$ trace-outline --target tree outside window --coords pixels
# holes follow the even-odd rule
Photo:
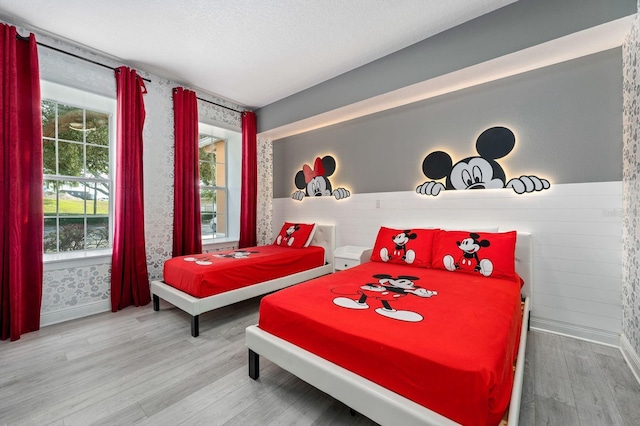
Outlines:
[[[53,90],[54,96],[46,96],[47,85],[43,85],[42,118],[43,128],[44,216],[44,241],[45,253],[52,253],[106,248],[110,246],[111,224],[110,218],[111,182],[111,150],[113,135],[113,112],[77,105],[62,99],[56,99],[55,94],[66,89],[56,85],[58,90]],[[83,92],[85,99],[91,95]],[[80,92],[75,89],[68,89],[72,92]]]

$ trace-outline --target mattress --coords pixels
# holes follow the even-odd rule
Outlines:
[[[259,325],[261,329],[345,368],[457,422],[466,425],[494,425],[499,423],[509,403],[521,323],[520,281],[485,277],[479,274],[468,274],[375,262],[369,262],[359,266],[295,286],[264,297],[260,305]]]
[[[316,246],[311,246],[304,248],[281,247],[273,245],[266,245],[235,250],[176,257],[165,262],[163,272],[164,282],[173,287],[195,297],[202,298],[293,274],[324,265],[324,248]]]

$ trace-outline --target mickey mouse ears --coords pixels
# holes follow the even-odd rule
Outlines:
[[[485,158],[492,159],[496,159],[504,157],[512,151],[515,145],[515,136],[510,129],[503,127],[493,127],[484,131],[478,138],[476,144],[476,149],[479,155]]]

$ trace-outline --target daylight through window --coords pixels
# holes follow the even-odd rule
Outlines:
[[[227,139],[220,138],[215,135],[215,127],[199,123],[199,162],[200,184],[200,203],[202,226],[202,238],[226,237],[228,235],[227,212],[226,156],[227,148]]]
[[[111,204],[113,197],[112,172],[112,158],[115,135],[114,113],[115,109],[115,100],[50,83],[42,82],[42,120],[44,164],[44,253],[54,253],[109,248],[112,233]]]

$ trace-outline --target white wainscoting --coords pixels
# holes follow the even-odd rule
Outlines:
[[[419,195],[412,191],[387,193],[355,194],[345,200],[336,200],[332,197],[308,197],[301,201],[285,198],[273,199],[273,231],[279,231],[284,221],[315,222],[335,225],[337,245],[373,246],[379,226],[403,228],[420,227],[439,227],[451,229],[467,229],[471,227],[499,227],[500,231],[517,230],[531,233],[533,242],[533,299],[531,323],[533,327],[595,341],[619,346],[621,330],[622,238],[622,182],[591,183],[553,185],[548,191],[519,195],[508,189],[468,191],[445,191],[436,197]]]
[[[55,311],[41,313],[40,326],[42,327],[89,316],[97,314],[111,311],[111,303],[109,299],[104,301],[94,302]]]

